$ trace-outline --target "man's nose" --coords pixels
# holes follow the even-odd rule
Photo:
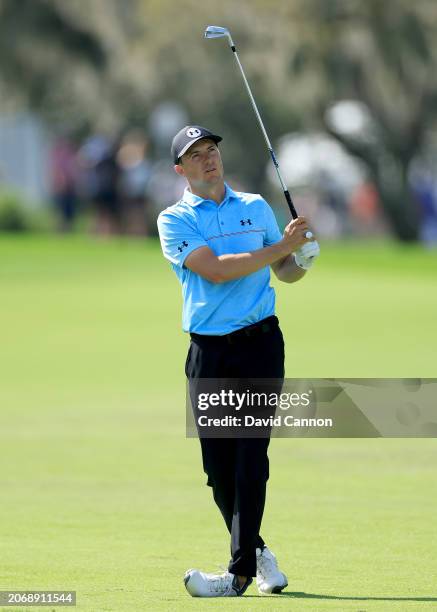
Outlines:
[[[203,159],[207,159],[213,155],[214,153],[214,151],[210,150],[208,150],[201,154]]]

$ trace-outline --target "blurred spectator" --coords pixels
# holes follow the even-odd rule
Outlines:
[[[123,214],[123,231],[130,235],[145,235],[149,234],[148,227],[149,203],[146,197],[146,191],[151,172],[151,164],[147,158],[148,143],[145,134],[139,129],[128,131],[122,141],[116,157],[119,170],[119,181],[118,185]]]
[[[377,235],[389,231],[384,220],[379,203],[379,199],[377,191],[373,183],[366,181],[356,187],[352,193],[349,202],[349,211],[351,223],[351,230],[354,234],[363,235]]]
[[[437,180],[432,162],[422,161],[422,163],[416,162],[413,166],[410,176],[410,182],[417,201],[419,205],[421,220],[420,236],[422,241],[429,246],[433,246],[437,245]]]
[[[96,214],[96,230],[98,234],[105,235],[120,234],[122,229],[122,215],[120,199],[118,192],[119,170],[116,158],[116,146],[103,136],[93,136],[86,141],[79,151],[79,156],[82,173],[82,194],[91,204]]]
[[[51,151],[50,160],[51,177],[50,175],[51,191],[52,197],[55,204],[58,216],[58,227],[60,232],[69,232],[73,229],[73,225],[78,211],[78,199],[77,186],[78,171],[76,159],[76,151],[74,145],[68,140],[64,138],[59,138],[55,143]]]

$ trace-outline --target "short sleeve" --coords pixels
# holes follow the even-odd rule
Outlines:
[[[267,202],[264,201],[265,210],[266,232],[264,238],[264,246],[270,246],[278,242],[282,239],[282,235],[280,231],[273,211]]]
[[[162,251],[166,259],[179,267],[183,267],[185,260],[189,254],[198,248],[208,246],[206,240],[200,235],[194,219],[176,214],[170,211],[163,211],[159,216],[157,222]]]

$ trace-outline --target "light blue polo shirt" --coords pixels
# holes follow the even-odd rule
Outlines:
[[[170,262],[182,286],[183,304],[183,331],[209,335],[223,335],[255,323],[274,314],[275,306],[275,293],[270,284],[270,267],[266,266],[258,271],[240,278],[222,283],[212,283],[184,266],[187,256],[197,248],[207,246],[217,255],[242,253],[257,250],[274,244],[282,238],[273,211],[264,199],[258,194],[235,192],[226,184],[225,197],[220,204],[194,195],[187,187],[180,201],[161,212],[158,219],[158,227],[163,253]]]

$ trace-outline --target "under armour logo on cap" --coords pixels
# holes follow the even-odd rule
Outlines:
[[[186,130],[186,135],[190,137],[191,138],[195,138],[201,135],[201,130],[197,128],[193,127],[190,127],[190,128]]]
[[[190,125],[184,127],[177,133],[173,139],[171,147],[171,152],[174,163],[178,164],[180,159],[194,143],[201,139],[206,138],[210,139],[217,144],[222,140],[222,138],[203,127],[198,125]]]

